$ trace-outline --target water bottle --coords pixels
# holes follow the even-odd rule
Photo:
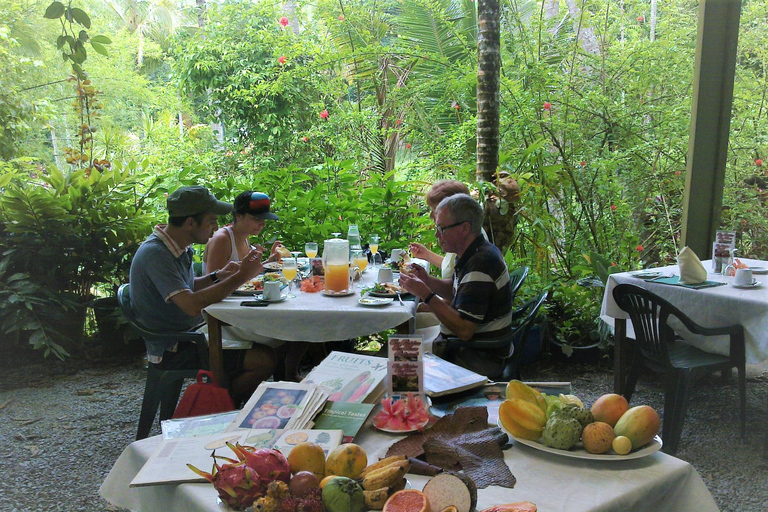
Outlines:
[[[362,250],[361,241],[358,226],[354,224],[350,224],[348,229],[347,238],[349,245],[350,255],[357,250]]]

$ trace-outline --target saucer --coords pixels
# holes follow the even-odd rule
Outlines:
[[[760,281],[755,280],[751,283],[746,285],[738,285],[732,282],[732,286],[736,288],[743,289],[748,289],[757,288],[763,285]]]
[[[323,295],[333,297],[343,297],[351,295],[355,293],[353,289],[349,289],[344,291],[339,292],[335,292],[327,290],[322,291]]]
[[[753,266],[749,267],[753,274],[759,275],[764,274],[768,274],[768,267],[760,266]]]
[[[286,300],[288,297],[288,295],[283,293],[279,299],[266,299],[262,297],[261,300],[265,301],[263,302],[276,303],[281,302]]]

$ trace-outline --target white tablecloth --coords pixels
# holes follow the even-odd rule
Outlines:
[[[506,462],[517,479],[514,489],[491,487],[479,491],[478,510],[497,504],[526,500],[534,502],[542,512],[630,511],[635,512],[679,512],[690,511],[701,512],[718,511],[717,506],[696,470],[688,463],[660,452],[640,459],[610,462],[579,460],[542,452],[526,446],[516,445],[504,452]],[[211,484],[184,484],[129,488],[129,483],[158,445],[159,436],[132,443],[124,450],[100,488],[100,495],[115,505],[141,512],[222,512],[217,503],[216,493]],[[370,462],[382,457],[390,445],[402,437],[372,430],[369,423],[356,440],[367,451]],[[414,488],[422,489],[429,477],[408,474],[408,478]]]
[[[249,297],[231,297],[204,309],[206,313],[238,329],[255,333],[263,337],[289,341],[302,341],[319,342],[345,340],[380,332],[397,326],[413,319],[415,315],[416,302],[406,300],[402,307],[396,298],[391,305],[383,306],[364,306],[359,304],[360,292],[358,285],[371,285],[376,278],[374,269],[370,269],[363,274],[363,280],[355,282],[355,293],[346,297],[329,297],[321,293],[311,293],[298,291],[295,285],[293,292],[297,297],[258,308],[239,306],[241,302]]]
[[[759,364],[768,360],[768,275],[755,275],[756,280],[763,282],[763,286],[752,289],[740,289],[730,286],[734,278],[711,273],[711,261],[702,262],[708,273],[707,280],[729,283],[721,286],[699,289],[694,289],[651,282],[633,277],[628,273],[613,274],[609,277],[602,303],[601,316],[628,319],[628,315],[618,307],[613,298],[613,289],[619,284],[628,283],[647,289],[673,304],[697,323],[705,327],[714,327],[740,324],[745,328],[746,362],[750,364]],[[727,337],[701,337],[685,333],[680,333],[690,342],[705,351],[724,355],[728,355],[728,346]],[[674,274],[679,276],[679,268],[675,265],[656,269],[667,275]],[[750,266],[768,266],[768,262],[748,259],[739,259]]]

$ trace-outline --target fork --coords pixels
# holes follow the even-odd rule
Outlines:
[[[401,296],[400,292],[396,290],[395,293],[398,299],[401,306],[404,306],[404,303],[401,297]]]

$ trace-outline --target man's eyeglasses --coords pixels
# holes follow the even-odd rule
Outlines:
[[[445,231],[446,231],[452,228],[460,225],[469,221],[461,221],[444,227],[436,226],[435,227],[436,232],[441,235],[443,235]]]

